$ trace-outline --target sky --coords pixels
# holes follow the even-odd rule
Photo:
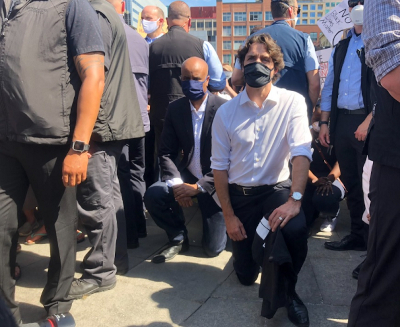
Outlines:
[[[185,1],[190,7],[205,6],[215,6],[216,4],[216,0],[182,0]],[[175,0],[160,0],[167,6],[172,2]],[[228,0],[223,2],[229,2],[246,2],[246,0]],[[251,0],[250,0],[247,2],[255,2]]]

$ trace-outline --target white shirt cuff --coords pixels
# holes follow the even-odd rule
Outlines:
[[[183,183],[183,182],[181,178],[174,178],[170,180],[166,180],[166,182],[167,186],[172,187],[176,185],[184,184]]]

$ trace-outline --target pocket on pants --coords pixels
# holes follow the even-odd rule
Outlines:
[[[92,210],[100,208],[105,208],[110,199],[113,195],[112,193],[111,170],[110,159],[104,150],[93,154],[89,161],[87,175],[87,179],[77,187],[77,199],[80,206],[85,210]]]

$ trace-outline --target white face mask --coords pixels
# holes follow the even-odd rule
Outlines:
[[[158,29],[158,20],[156,21],[150,21],[142,19],[142,23],[143,29],[146,34],[150,34],[154,32]]]
[[[350,14],[350,17],[354,25],[363,25],[363,12],[364,6],[362,5],[356,5],[352,10]]]

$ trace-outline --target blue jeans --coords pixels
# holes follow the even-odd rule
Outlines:
[[[149,188],[145,194],[144,199],[145,204],[148,211],[158,226],[166,231],[170,242],[178,242],[184,240],[187,236],[187,232],[184,215],[182,209],[174,197],[172,188],[167,186],[165,182],[157,182]],[[227,239],[225,223],[221,208],[215,202],[211,196],[207,193],[199,193],[197,197],[203,220],[203,235],[202,242],[203,248],[206,254],[211,257],[216,256],[225,249]]]

